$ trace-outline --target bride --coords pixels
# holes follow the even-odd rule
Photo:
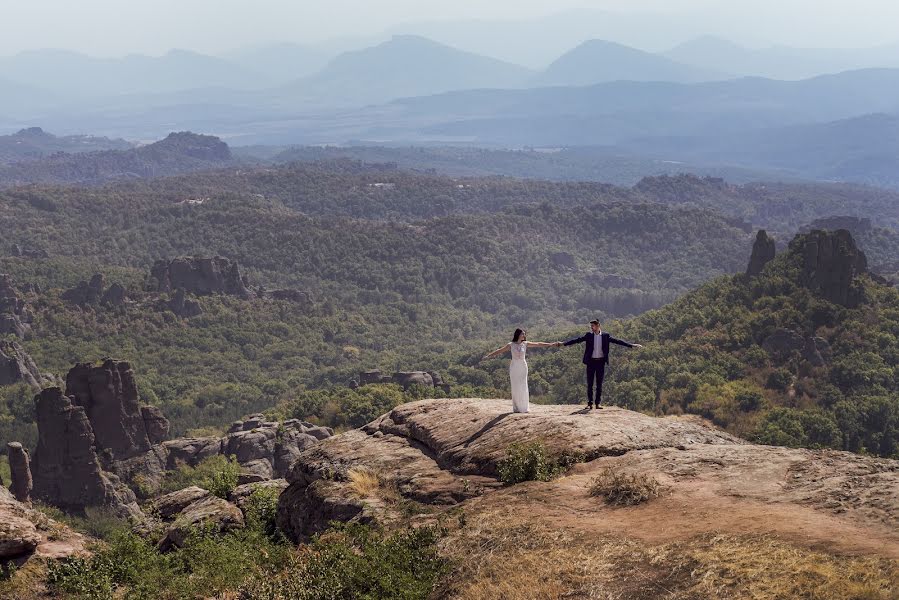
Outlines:
[[[562,342],[527,342],[527,331],[519,328],[515,331],[511,342],[485,355],[482,360],[493,358],[500,355],[507,350],[511,350],[512,358],[509,369],[513,409],[514,413],[529,413],[528,366],[526,360],[526,351],[528,347],[535,348],[541,348],[562,346]]]

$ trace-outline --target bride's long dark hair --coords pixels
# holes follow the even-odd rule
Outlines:
[[[520,329],[522,328],[517,328],[514,333],[513,335],[512,342],[518,342],[522,334],[526,334],[526,330]]]

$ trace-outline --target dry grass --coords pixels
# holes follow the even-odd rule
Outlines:
[[[589,494],[593,497],[602,497],[608,504],[616,506],[633,506],[658,497],[663,493],[664,487],[654,478],[645,474],[639,474],[629,475],[610,468],[607,468],[591,481],[589,485]]]
[[[456,568],[436,597],[443,599],[484,600],[499,598],[510,600],[534,600],[563,598],[633,600],[667,599],[682,600],[730,598],[737,600],[807,599],[812,600],[899,600],[899,562],[877,558],[837,556],[805,548],[768,536],[700,536],[690,540],[653,547],[642,541],[558,527],[532,519],[516,519],[503,510],[467,517],[465,526],[453,531],[442,545],[442,553],[455,561]]]
[[[347,476],[349,486],[355,496],[361,499],[377,499],[392,503],[397,502],[402,499],[393,481],[388,477],[378,472],[368,469],[362,468],[348,469]]]

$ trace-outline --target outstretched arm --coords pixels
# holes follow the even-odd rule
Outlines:
[[[630,348],[644,348],[641,344],[636,343],[632,343],[621,340],[615,338],[610,336],[609,339],[610,343],[613,343]]]
[[[528,348],[540,348],[555,347],[561,345],[561,342],[534,342],[528,341],[527,344]]]
[[[564,346],[570,346],[578,343],[582,343],[586,342],[587,338],[587,334],[584,334],[586,335],[580,337],[574,338],[563,343]]]
[[[481,360],[491,359],[499,355],[509,348],[510,344],[509,343],[491,352],[484,356]]]

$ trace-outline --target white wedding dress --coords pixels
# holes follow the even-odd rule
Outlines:
[[[512,358],[509,369],[513,408],[513,412],[518,413],[529,413],[528,367],[526,357],[527,341],[519,343],[514,342],[510,343]]]

